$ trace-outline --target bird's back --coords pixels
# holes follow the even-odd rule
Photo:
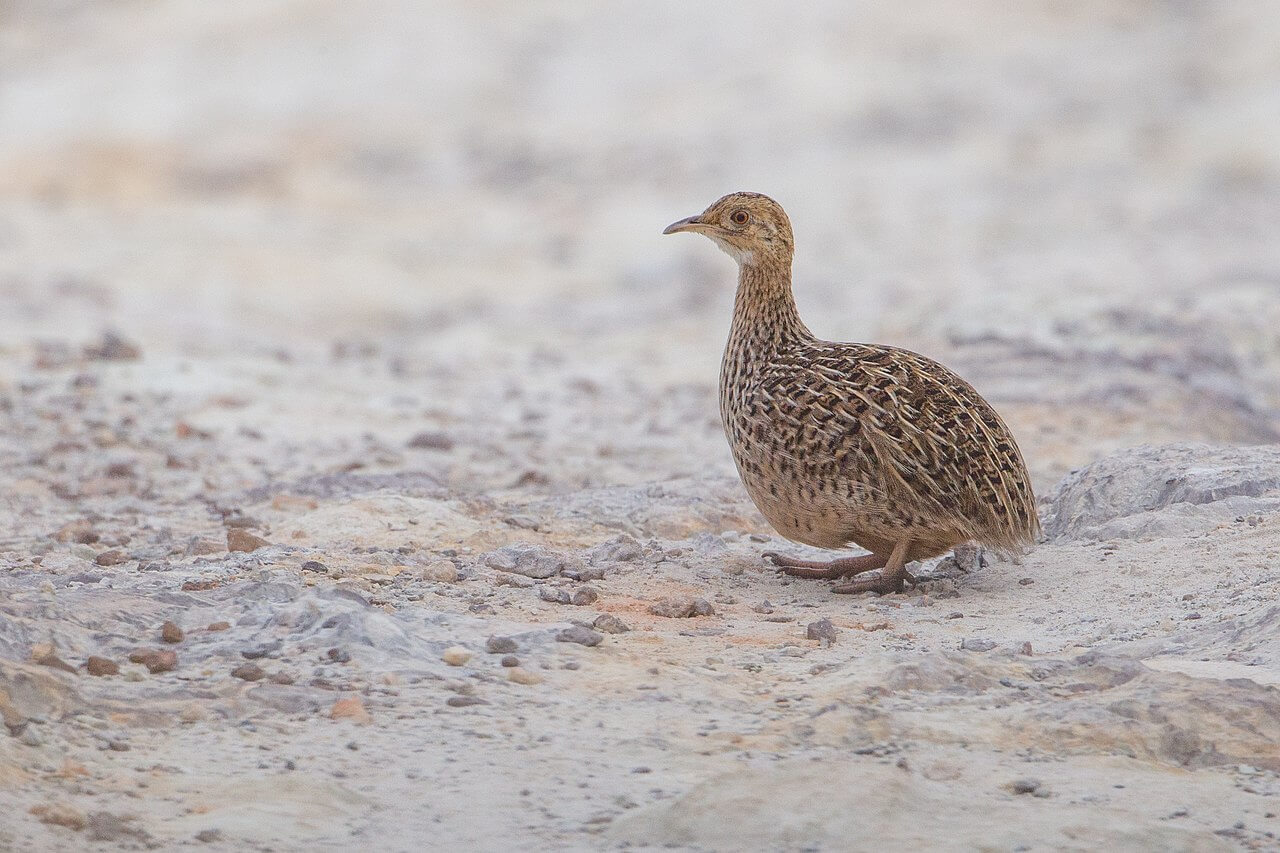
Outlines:
[[[910,351],[886,346],[821,341],[811,338],[777,342],[742,335],[727,348],[721,374],[721,408],[726,432],[745,485],[766,517],[790,538],[828,548],[854,542],[877,552],[904,537],[914,538],[916,558],[939,552],[972,539],[1000,551],[1017,552],[1033,542],[1040,531],[1031,484],[1020,452],[1004,421],[970,384],[936,361]]]

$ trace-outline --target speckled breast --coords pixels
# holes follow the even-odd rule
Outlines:
[[[720,405],[722,422],[738,472],[750,497],[769,523],[782,535],[796,542],[827,548],[841,548],[852,540],[851,526],[863,493],[860,487],[818,455],[807,452],[803,431],[777,413],[776,404],[764,396],[764,377],[742,364],[741,360],[728,353],[722,366]]]

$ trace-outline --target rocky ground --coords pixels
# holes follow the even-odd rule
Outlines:
[[[1276,849],[1280,822],[1280,243],[1276,14],[1267,3],[937,3],[893,9],[810,3],[781,29],[766,4],[538,4],[524,8],[386,3],[10,3],[0,23],[0,657],[0,849],[647,849]],[[961,371],[1003,411],[1029,458],[1047,538],[1018,564],[964,551],[919,569],[931,579],[903,595],[846,597],[770,572],[759,552],[803,549],[774,538],[737,483],[719,427],[714,382],[731,299],[732,264],[703,241],[658,237],[662,226],[734,188],[768,190],[789,207],[798,233],[797,300],[816,332],[925,350]]]

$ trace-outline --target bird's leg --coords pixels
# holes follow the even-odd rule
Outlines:
[[[885,565],[885,557],[872,554],[840,558],[829,561],[813,561],[797,559],[773,552],[765,552],[762,556],[770,561],[784,573],[791,576],[809,579],[835,579],[877,569]]]
[[[906,558],[911,542],[910,540],[901,540],[897,544],[878,576],[838,585],[832,588],[832,592],[840,594],[854,594],[871,591],[883,594],[904,592],[904,581],[909,580],[914,583],[914,579],[905,569]]]

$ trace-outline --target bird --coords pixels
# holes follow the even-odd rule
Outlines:
[[[738,263],[738,277],[731,326],[719,373],[719,406],[724,430],[744,488],[767,521],[786,539],[824,549],[863,548],[868,554],[815,562],[768,551],[762,555],[784,573],[799,578],[842,580],[831,591],[842,594],[903,592],[908,581],[915,583],[906,563],[938,556],[968,541],[1009,556],[1025,552],[1039,538],[1040,526],[1030,477],[1014,436],[994,408],[965,380],[935,360],[909,350],[887,345],[825,341],[812,334],[799,316],[792,292],[793,231],[781,204],[761,193],[735,192],[718,199],[699,214],[671,223],[662,234],[695,233],[708,237]]]

